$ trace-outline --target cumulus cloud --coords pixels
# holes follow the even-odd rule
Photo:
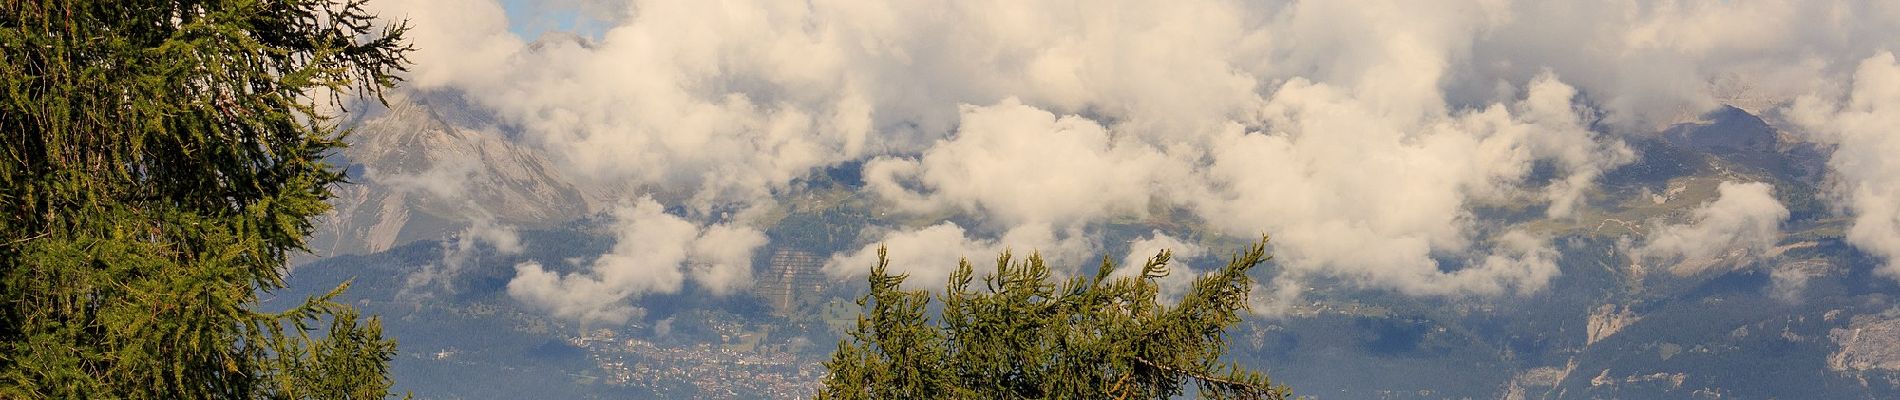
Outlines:
[[[406,76],[409,84],[421,87],[437,87],[477,85],[502,79],[506,71],[499,67],[525,47],[523,41],[507,31],[508,18],[500,4],[493,1],[440,0],[371,1],[364,7],[390,24],[406,20],[412,28],[406,35],[416,49],[408,55],[413,64]]]
[[[1521,100],[1456,114],[1441,111],[1395,119],[1341,88],[1297,79],[1282,86],[1259,109],[1261,132],[1234,123],[1202,133],[1198,143],[1169,143],[1135,128],[1112,131],[1081,115],[1057,116],[1011,98],[993,106],[965,106],[959,130],[915,159],[879,158],[866,165],[867,186],[899,208],[921,213],[951,211],[981,216],[1003,228],[1032,223],[1072,226],[1113,216],[1146,214],[1152,205],[1189,210],[1211,226],[1236,236],[1274,232],[1277,249],[1296,273],[1364,278],[1374,285],[1420,294],[1504,294],[1503,288],[1535,289],[1551,276],[1540,261],[1521,259],[1516,273],[1501,259],[1485,263],[1485,273],[1440,273],[1434,254],[1469,250],[1475,234],[1467,208],[1473,204],[1527,198],[1545,201],[1551,217],[1567,216],[1597,175],[1634,157],[1625,146],[1587,130],[1574,102],[1575,90],[1546,74],[1533,82]],[[1542,186],[1526,181],[1534,163],[1542,161],[1561,167],[1562,179]]]
[[[1760,112],[1812,92],[1810,126],[1859,149],[1835,155],[1842,202],[1857,216],[1852,242],[1890,258],[1900,254],[1892,160],[1891,94],[1881,89],[1892,58],[1869,60],[1849,95],[1828,82],[1877,47],[1900,40],[1900,5],[1857,1],[1595,2],[1473,0],[1448,3],[1193,0],[1108,2],[1064,1],[587,1],[589,7],[620,7],[597,38],[528,42],[512,35],[493,1],[379,0],[387,15],[413,18],[419,51],[411,82],[417,87],[459,90],[552,157],[567,174],[686,209],[674,246],[617,278],[601,268],[564,276],[530,265],[519,280],[551,287],[600,285],[601,299],[570,308],[609,310],[633,294],[677,286],[684,277],[742,287],[747,272],[729,248],[756,248],[763,239],[701,230],[729,207],[756,209],[817,168],[863,160],[867,188],[883,207],[910,217],[967,216],[968,224],[928,224],[867,235],[891,247],[895,270],[935,283],[962,257],[986,259],[1003,248],[1035,250],[1074,266],[1101,249],[1089,229],[1111,219],[1186,216],[1218,233],[1248,238],[1268,231],[1287,274],[1274,287],[1297,288],[1292,280],[1323,275],[1415,295],[1491,295],[1537,291],[1558,273],[1548,238],[1482,221],[1474,207],[1532,205],[1555,220],[1578,216],[1601,175],[1636,158],[1621,139],[1727,102]],[[867,271],[878,243],[834,255],[825,270],[842,277]],[[706,267],[649,267],[684,264],[690,253],[706,254]]]
[[[690,272],[693,279],[714,294],[722,295],[749,287],[752,282],[752,257],[756,250],[766,244],[767,239],[763,233],[753,228],[723,224],[718,224],[706,228],[693,245],[691,253],[696,261],[691,265]]]
[[[1837,147],[1828,163],[1836,184],[1832,192],[1834,202],[1853,214],[1853,222],[1847,234],[1848,242],[1865,251],[1885,259],[1887,263],[1878,270],[1883,275],[1900,279],[1900,156],[1900,108],[1900,65],[1891,52],[1882,52],[1861,62],[1853,76],[1851,93],[1842,102],[1819,96],[1805,97],[1790,111],[1791,118],[1819,134],[1821,140],[1834,143]]]
[[[865,100],[853,94],[832,50],[820,45],[819,32],[805,32],[803,22],[812,11],[799,3],[707,5],[670,2],[641,2],[625,23],[605,32],[601,40],[544,40],[487,67],[502,76],[472,75],[472,83],[448,85],[470,92],[477,102],[523,130],[526,141],[558,156],[553,160],[577,176],[598,182],[639,186],[669,202],[682,202],[700,212],[725,204],[764,201],[775,190],[817,167],[852,159],[863,153],[871,109]]]
[[[1140,275],[1142,267],[1152,258],[1164,250],[1171,251],[1172,257],[1168,266],[1170,274],[1154,279],[1159,289],[1159,298],[1165,302],[1177,301],[1191,289],[1194,281],[1203,274],[1188,262],[1206,254],[1206,249],[1196,244],[1183,241],[1158,231],[1154,231],[1147,237],[1130,242],[1129,252],[1110,276],[1114,278],[1135,277]]]
[[[1279,258],[1295,273],[1364,278],[1366,283],[1417,294],[1499,294],[1497,282],[1478,282],[1472,276],[1496,277],[1524,289],[1542,287],[1542,264],[1526,258],[1515,275],[1503,260],[1495,260],[1483,274],[1442,273],[1433,255],[1466,253],[1477,239],[1469,206],[1522,199],[1546,201],[1552,217],[1566,216],[1579,194],[1570,187],[1589,185],[1596,174],[1629,158],[1627,148],[1582,128],[1569,99],[1574,90],[1547,75],[1533,84],[1523,100],[1455,114],[1435,114],[1430,118],[1410,123],[1381,117],[1375,106],[1360,101],[1348,91],[1328,85],[1295,80],[1281,88],[1267,106],[1272,131],[1259,133],[1233,131],[1223,135],[1221,144],[1210,149],[1211,162],[1204,168],[1209,190],[1185,200],[1211,225],[1238,236],[1262,230],[1273,233]],[[1568,173],[1561,179],[1540,188],[1527,177],[1538,161],[1553,161]],[[1522,249],[1525,236],[1503,241],[1520,254],[1539,253]]]
[[[1466,252],[1475,239],[1467,207],[1481,202],[1523,198],[1544,201],[1551,216],[1568,216],[1597,175],[1634,157],[1619,141],[1592,133],[1575,90],[1550,73],[1534,76],[1514,100],[1465,110],[1448,107],[1440,85],[1486,27],[1507,20],[1496,4],[1480,4],[1483,13],[1382,23],[1395,14],[1444,12],[1432,6],[1409,11],[1404,3],[1355,8],[1306,3],[1264,12],[1272,18],[1248,18],[1231,3],[1191,3],[1174,10],[1116,17],[1137,23],[1091,25],[1086,10],[1077,30],[1037,31],[1020,26],[987,34],[1022,36],[1001,43],[1030,43],[1031,48],[994,50],[1024,53],[1032,72],[1051,74],[1054,85],[1018,85],[997,103],[960,103],[954,135],[925,147],[918,156],[878,157],[865,166],[870,189],[900,209],[926,215],[947,211],[976,216],[985,223],[977,232],[1003,232],[1023,223],[1084,224],[1115,216],[1144,215],[1152,209],[1184,209],[1227,234],[1250,236],[1265,231],[1277,235],[1276,250],[1300,273],[1368,278],[1413,293],[1495,293],[1495,285],[1439,273],[1433,254]],[[1489,274],[1513,287],[1542,287],[1529,261],[1516,277],[1494,268]],[[1551,184],[1524,182],[1538,161],[1559,165],[1563,178]],[[1188,32],[1153,28],[1183,23],[1183,15],[1198,15],[1207,29]],[[1288,50],[1283,59],[1271,59],[1279,40],[1296,40],[1312,47]],[[1066,19],[1028,12],[1022,19],[1062,27]],[[1181,64],[1169,71],[1141,64],[1145,55]],[[1014,76],[1007,69],[996,77],[972,78],[976,86]],[[1375,32],[1339,29],[1335,26],[1383,27]],[[1136,45],[1105,45],[1109,36]]]
[[[1760,255],[1770,250],[1780,239],[1780,225],[1789,218],[1790,212],[1774,197],[1772,185],[1759,182],[1740,183],[1724,182],[1719,185],[1717,198],[1692,210],[1689,223],[1680,224],[1659,224],[1646,236],[1646,243],[1631,253],[1634,258],[1665,261],[1704,260],[1737,251],[1750,255]]]
[[[424,295],[428,289],[437,288],[453,293],[457,290],[451,282],[483,254],[481,249],[484,245],[495,254],[506,255],[520,254],[525,249],[514,227],[495,222],[492,218],[478,218],[471,225],[442,242],[440,247],[441,257],[439,262],[427,264],[407,276],[401,292],[406,296]]]
[[[993,106],[965,106],[956,137],[938,142],[916,158],[880,157],[865,164],[864,171],[867,188],[904,210],[925,212],[951,208],[1007,226],[1035,222],[1068,225],[1106,215],[1146,212],[1156,176],[1173,166],[1165,164],[1157,150],[1128,136],[1112,137],[1109,131],[1094,121],[1074,115],[1058,117],[1049,112],[1022,104],[1018,99],[1009,98]]]
[[[726,225],[701,226],[680,217],[666,213],[660,204],[648,198],[642,198],[614,210],[614,235],[616,242],[612,250],[596,259],[583,270],[567,273],[553,272],[537,262],[524,262],[516,266],[517,274],[507,285],[507,292],[511,297],[564,318],[590,322],[621,323],[642,313],[631,301],[650,293],[677,293],[689,277],[712,292],[723,293],[748,284],[753,252],[766,241],[762,233],[749,227]]]
[[[1495,84],[1491,77],[1528,76],[1541,67],[1551,69],[1590,95],[1602,107],[1609,125],[1641,131],[1696,116],[1725,102],[1758,112],[1784,105],[1797,96],[1827,87],[1840,67],[1900,38],[1894,23],[1900,20],[1900,8],[1888,2],[1845,0],[1799,1],[1789,0],[1709,2],[1695,1],[1564,1],[1512,2],[1509,22],[1496,27],[1473,42],[1472,68],[1451,87],[1457,93],[1485,96]]]
[[[997,239],[972,238],[963,228],[952,222],[946,222],[916,230],[888,232],[875,244],[856,251],[834,255],[822,268],[827,274],[836,277],[865,276],[877,262],[877,252],[880,247],[887,249],[889,273],[909,275],[904,286],[912,288],[929,288],[942,287],[960,262],[966,260],[970,262],[978,276],[993,271],[995,258],[1006,250],[1019,259],[1034,254],[1040,255],[1056,274],[1073,274],[1090,255],[1096,245],[1078,231],[1058,231],[1045,224],[1031,224],[1011,229]]]

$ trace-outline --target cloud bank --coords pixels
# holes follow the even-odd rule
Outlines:
[[[1861,62],[1853,75],[1851,93],[1844,100],[1816,96],[1803,98],[1794,106],[1793,119],[1819,133],[1819,139],[1838,146],[1828,162],[1835,184],[1832,194],[1835,203],[1853,215],[1853,222],[1847,234],[1847,240],[1857,247],[1885,259],[1886,263],[1878,272],[1900,280],[1900,156],[1900,109],[1900,65],[1891,52],[1882,52]]]
[[[1900,257],[1900,173],[1893,163],[1896,106],[1892,56],[1872,56],[1900,38],[1900,5],[1859,1],[1369,1],[906,1],[828,0],[789,2],[748,0],[587,2],[588,7],[621,7],[595,39],[517,38],[493,1],[391,0],[376,2],[386,17],[412,19],[419,49],[410,83],[420,88],[462,90],[574,176],[687,210],[680,216],[627,218],[626,235],[661,230],[665,241],[628,240],[584,274],[557,275],[532,264],[521,269],[519,297],[569,315],[626,318],[629,296],[675,288],[689,271],[710,282],[741,281],[744,269],[680,268],[693,252],[732,258],[764,243],[744,240],[714,250],[694,247],[712,221],[742,220],[719,210],[755,210],[817,168],[863,160],[868,192],[900,217],[961,216],[970,223],[888,227],[871,238],[891,247],[896,267],[922,281],[939,281],[961,256],[986,259],[1002,248],[1037,251],[1074,269],[1103,248],[1091,228],[1113,219],[1187,216],[1214,232],[1243,238],[1271,232],[1284,273],[1274,288],[1317,276],[1415,295],[1481,296],[1536,292],[1559,274],[1549,238],[1522,229],[1487,227],[1474,208],[1532,206],[1547,219],[1575,218],[1602,174],[1637,158],[1623,140],[1730,102],[1753,111],[1779,110],[1801,95],[1804,125],[1842,146],[1830,164],[1843,210],[1856,218],[1850,242],[1892,261]],[[877,243],[833,256],[825,270],[841,277],[865,273]],[[1884,269],[1900,278],[1900,261]]]

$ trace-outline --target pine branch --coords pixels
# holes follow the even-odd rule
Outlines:
[[[45,237],[49,234],[46,232],[42,232],[34,236],[17,239],[0,245],[0,247],[10,247],[27,242],[33,240]]]
[[[1217,377],[1194,371],[1158,364],[1140,356],[1134,356],[1135,360],[1147,366],[1165,371],[1170,373],[1184,375],[1197,380],[1210,383],[1242,393],[1252,394],[1254,398],[1281,398],[1279,391],[1271,387],[1264,387],[1254,384]]]

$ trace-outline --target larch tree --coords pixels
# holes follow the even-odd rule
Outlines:
[[[327,107],[356,94],[378,99],[406,66],[405,25],[381,26],[358,0],[0,0],[0,353],[0,398],[382,398],[389,391],[388,363],[396,350],[373,317],[363,321],[351,307],[331,301],[344,287],[275,312],[260,309],[261,294],[284,286],[288,254],[302,249],[315,217],[329,209],[330,187],[345,177],[323,159],[343,143]]]
[[[942,304],[938,318],[930,319],[931,295],[925,291],[900,289],[905,276],[888,274],[883,250],[869,277],[870,291],[858,300],[864,310],[853,333],[839,343],[818,398],[841,399],[979,398],[984,399],[1165,399],[1188,392],[1208,398],[1283,399],[1292,396],[1289,388],[1274,385],[1265,375],[1220,361],[1226,350],[1225,331],[1239,321],[1253,283],[1247,271],[1267,260],[1264,238],[1222,267],[1196,279],[1190,291],[1174,305],[1160,303],[1155,278],[1167,275],[1171,253],[1163,251],[1142,266],[1138,277],[1110,278],[1116,266],[1106,258],[1095,275],[1058,281],[1038,255],[1017,262],[1006,252],[997,259],[994,273],[984,275],[980,288],[973,288],[973,267],[962,261],[939,297]]]

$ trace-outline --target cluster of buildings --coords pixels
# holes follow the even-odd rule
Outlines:
[[[742,322],[713,318],[709,321],[709,335],[702,342],[688,345],[663,344],[605,329],[587,331],[567,339],[568,343],[584,350],[601,371],[602,376],[592,377],[596,383],[649,390],[660,397],[701,398],[810,398],[816,394],[826,371],[821,360],[810,357],[800,358],[792,346],[767,343],[768,330],[755,331]],[[824,259],[810,252],[789,248],[774,249],[753,287],[754,293],[766,301],[776,316],[793,316],[803,308],[821,308],[813,294],[821,293],[828,282],[822,271]]]
[[[687,346],[663,346],[636,338],[618,338],[612,331],[598,330],[568,339],[571,344],[584,349],[604,373],[602,384],[636,387],[652,390],[663,397],[726,398],[810,398],[817,392],[825,369],[819,360],[799,359],[795,354],[771,350],[765,346],[757,346],[751,351],[738,350],[735,345],[703,343]]]
[[[778,248],[772,252],[767,270],[759,276],[753,291],[767,301],[776,315],[787,316],[796,311],[801,295],[808,295],[821,292],[827,283],[821,269],[825,260],[810,252],[788,248]]]

